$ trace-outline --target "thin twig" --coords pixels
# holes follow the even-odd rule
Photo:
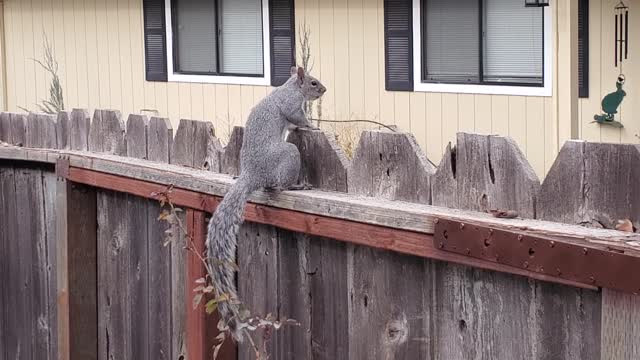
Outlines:
[[[166,202],[170,208],[170,213],[173,217],[179,229],[186,237],[188,239],[189,245],[185,246],[184,249],[195,254],[204,266],[210,279],[213,280],[213,270],[207,261],[197,250],[195,244],[195,240],[185,227],[183,222],[177,214],[178,210],[172,202],[170,196],[173,186],[169,185],[165,191],[153,193],[152,196],[159,197],[159,201],[163,207]],[[249,329],[243,328],[252,347],[258,359],[264,358],[263,355],[252,337]],[[260,317],[254,317],[248,322],[258,320],[258,324],[255,329],[260,328],[267,329],[271,321],[259,318]],[[227,296],[226,299],[219,294],[215,294],[217,301],[231,301],[232,299]],[[216,347],[221,346],[224,342],[225,337],[223,337],[220,343]],[[265,349],[265,355],[267,359],[269,358],[268,354]],[[204,281],[206,285],[206,277]],[[271,326],[275,326],[272,322]],[[232,264],[237,267],[235,263]]]
[[[309,119],[309,120],[321,122],[340,123],[352,123],[357,122],[372,123],[390,130],[394,132],[397,132],[397,130],[390,126],[371,120],[336,120],[316,119]]]

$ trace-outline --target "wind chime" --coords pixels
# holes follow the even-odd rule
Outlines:
[[[625,82],[625,77],[622,71],[623,60],[628,59],[628,37],[629,13],[628,8],[622,0],[614,7],[615,17],[615,34],[614,51],[615,59],[614,61],[615,67],[620,67],[619,75],[616,82],[616,91],[608,94],[603,98],[601,103],[602,113],[594,116],[595,122],[604,125],[610,125],[615,127],[622,128],[623,126],[621,122],[615,120],[615,116],[626,94],[622,87]]]
[[[622,74],[622,67],[623,57],[626,61],[628,54],[628,26],[629,14],[628,7],[621,0],[615,7],[615,66],[617,67],[619,61]]]

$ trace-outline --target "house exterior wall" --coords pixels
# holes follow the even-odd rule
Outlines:
[[[120,109],[124,114],[149,109],[170,118],[176,127],[180,117],[213,121],[219,135],[223,138],[230,133],[231,126],[243,124],[252,106],[269,92],[269,87],[215,84],[146,82],[144,76],[142,0],[4,0],[6,52],[6,110],[17,111],[21,107],[35,110],[38,101],[47,97],[49,76],[29,58],[42,58],[43,34],[47,34],[59,62],[66,107],[105,108]],[[384,57],[383,0],[296,0],[296,21],[298,26],[305,23],[310,27],[313,71],[329,88],[322,102],[322,117],[328,119],[369,119],[397,125],[403,130],[412,132],[431,160],[437,164],[448,142],[454,142],[456,132],[462,131],[511,136],[520,146],[539,176],[543,176],[553,162],[561,144],[570,135],[562,135],[563,120],[558,116],[563,101],[558,96],[557,69],[562,62],[563,50],[556,45],[563,42],[558,27],[558,1],[551,1],[554,60],[553,97],[539,97],[416,92],[389,92],[384,89]],[[580,100],[580,133],[592,141],[595,131],[586,122],[585,115],[593,102]],[[592,94],[604,93],[609,89],[592,79]],[[597,131],[607,133],[602,139],[623,140],[623,136],[609,136],[608,130]],[[593,29],[592,42],[601,39]],[[592,69],[600,65],[592,59]],[[609,41],[604,33],[601,40]]]
[[[589,23],[590,27],[589,56],[589,98],[579,99],[580,138],[590,141],[636,143],[640,142],[640,119],[637,115],[640,111],[640,86],[634,86],[636,81],[640,81],[640,42],[637,37],[640,32],[640,0],[626,0],[625,2],[629,8],[629,38],[630,38],[628,59],[623,61],[622,71],[627,79],[623,87],[627,94],[619,110],[620,119],[625,128],[621,129],[600,125],[593,123],[593,116],[601,112],[601,100],[607,94],[616,90],[616,80],[621,68],[616,68],[614,62],[615,19],[613,9],[620,0],[590,0]]]

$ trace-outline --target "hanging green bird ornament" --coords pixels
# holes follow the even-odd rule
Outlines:
[[[617,90],[613,92],[606,95],[603,99],[601,103],[603,114],[593,116],[596,123],[605,125],[609,125],[621,128],[624,126],[619,122],[614,120],[615,114],[618,114],[618,109],[627,93],[621,88],[625,81],[624,75],[620,74],[617,79],[616,86]]]

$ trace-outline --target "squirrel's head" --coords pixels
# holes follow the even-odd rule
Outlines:
[[[326,91],[326,87],[317,79],[307,74],[302,67],[291,67],[291,76],[296,78],[296,83],[300,88],[305,100],[314,100],[320,98]]]

